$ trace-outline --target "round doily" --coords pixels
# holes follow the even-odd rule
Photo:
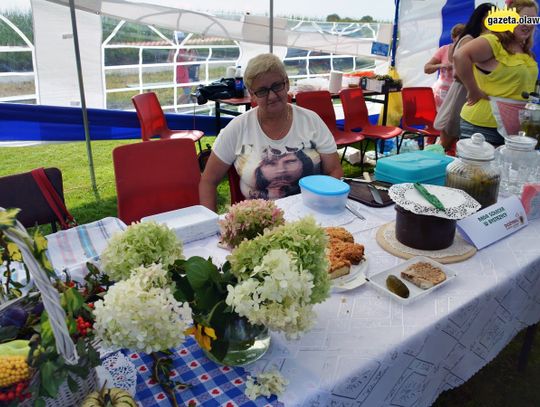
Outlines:
[[[462,190],[436,185],[423,185],[427,190],[438,198],[445,207],[444,211],[439,210],[426,200],[416,189],[412,183],[394,184],[389,190],[390,197],[396,204],[409,211],[417,214],[457,220],[462,219],[478,211],[481,205],[468,194]]]
[[[413,248],[406,246],[397,240],[395,236],[395,222],[390,222],[380,227],[377,232],[376,237],[377,243],[386,251],[398,257],[409,259],[416,256],[425,256],[444,264],[460,262],[471,257],[476,253],[477,249],[462,238],[456,233],[453,244],[448,248],[440,250],[422,250]]]
[[[122,352],[118,351],[103,360],[102,365],[97,367],[96,370],[98,374],[99,384],[99,388],[101,388],[106,380],[106,388],[120,388],[129,392],[133,397],[136,392],[136,387],[137,373],[134,365]]]

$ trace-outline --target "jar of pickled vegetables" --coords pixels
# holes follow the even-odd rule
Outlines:
[[[463,190],[469,194],[481,204],[482,209],[497,202],[500,182],[500,173],[498,168],[494,165],[495,152],[495,148],[485,140],[484,136],[479,133],[475,133],[468,139],[462,139],[457,143],[456,152],[457,158],[446,167],[446,186]]]

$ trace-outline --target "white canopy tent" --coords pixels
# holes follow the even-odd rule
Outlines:
[[[311,30],[295,27],[297,21],[262,16],[246,15],[241,18],[221,18],[202,12],[176,8],[174,0],[72,0],[76,8],[81,52],[81,63],[89,107],[104,108],[104,81],[101,68],[103,60],[100,16],[105,15],[133,22],[179,31],[196,33],[211,37],[221,37],[239,41],[242,51],[238,63],[244,66],[254,54],[267,51],[268,42],[272,36],[273,52],[283,57],[287,48],[296,48],[343,55],[364,56],[386,61],[389,57],[372,54],[373,41],[390,45],[392,34],[392,24],[381,24],[371,38],[359,38],[352,32],[327,33],[319,27]],[[70,106],[79,105],[77,78],[73,49],[72,32],[69,20],[69,0],[31,0],[33,10],[39,102],[43,104]],[[399,0],[399,38],[396,56],[396,66],[405,86],[429,86],[435,81],[437,75],[425,75],[422,68],[439,46],[442,37],[449,28],[447,23],[449,14],[456,22],[465,22],[473,8],[485,0]],[[386,73],[387,64],[378,66],[379,73]],[[270,25],[273,21],[273,35],[270,37]]]
[[[211,37],[221,37],[239,41],[243,50],[238,63],[244,66],[253,55],[267,50],[270,36],[270,17],[247,15],[237,20],[216,17],[206,13],[172,7],[174,1],[160,0],[167,6],[128,0],[73,0],[76,10],[84,80],[86,84],[89,107],[103,108],[103,79],[99,68],[102,64],[100,15],[105,15],[141,24],[150,25],[177,31],[189,32]],[[34,19],[34,34],[36,41],[36,66],[40,103],[55,105],[78,105],[78,97],[73,92],[78,88],[73,49],[72,35],[68,7],[71,0],[31,0]],[[304,27],[295,30],[296,22],[278,18],[273,18],[273,51],[283,57],[287,48],[296,48],[336,54],[359,56],[368,56],[375,59],[388,60],[387,56],[371,54],[373,41],[389,45],[391,40],[392,28],[391,24],[380,24],[376,33],[370,38],[359,38],[354,31],[334,34],[326,32],[319,28],[307,31]]]

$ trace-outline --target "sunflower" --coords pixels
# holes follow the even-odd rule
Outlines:
[[[186,335],[194,335],[196,340],[200,347],[208,351],[211,350],[211,341],[218,339],[213,328],[205,326],[201,324],[196,324],[188,329],[183,333]]]

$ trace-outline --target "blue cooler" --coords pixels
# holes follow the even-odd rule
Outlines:
[[[453,157],[448,156],[427,151],[415,151],[378,159],[375,170],[375,180],[388,182],[393,184],[411,182],[418,182],[428,184],[441,185],[445,185],[446,169],[447,165],[453,161]]]

